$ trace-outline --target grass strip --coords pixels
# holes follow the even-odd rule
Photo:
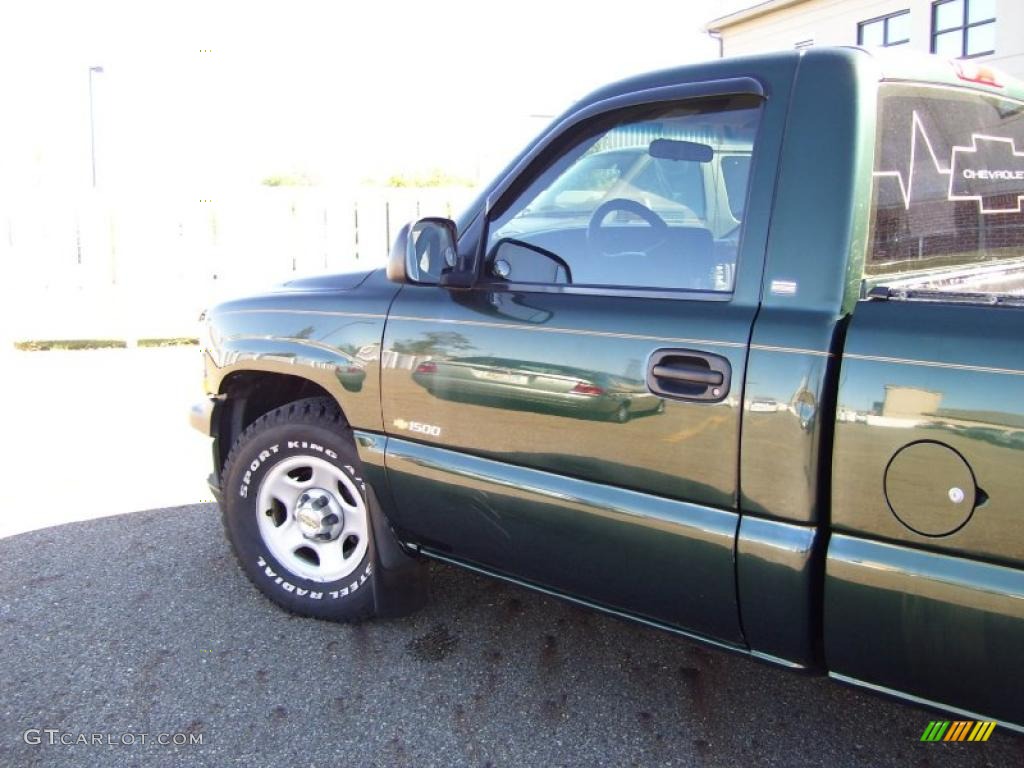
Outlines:
[[[13,344],[18,351],[80,350],[113,349],[123,349],[129,346],[128,341],[117,339],[57,339],[53,340],[40,340],[18,341]],[[135,345],[140,348],[159,348],[198,345],[198,339],[194,337],[159,337],[138,339]]]
[[[123,340],[101,339],[73,339],[69,340],[36,340],[15,342],[14,347],[21,351],[75,350],[83,350],[121,348],[127,348],[127,343]]]
[[[137,346],[149,348],[158,347],[191,346],[198,345],[198,339],[193,337],[170,337],[166,338],[152,338],[138,339]]]

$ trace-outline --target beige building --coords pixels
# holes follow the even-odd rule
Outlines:
[[[970,58],[986,62],[1019,78],[1024,78],[1024,0],[767,0],[715,20],[706,25],[706,32],[720,38],[723,54],[727,56],[821,45],[898,46],[937,54],[949,58]]]

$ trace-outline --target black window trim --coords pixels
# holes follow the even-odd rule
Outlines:
[[[893,18],[906,15],[910,16],[910,9],[904,9],[858,22],[857,29],[857,45],[863,46],[863,28],[868,25],[879,22],[883,22],[883,47],[893,47],[910,43],[910,37],[895,41],[889,41],[889,20]]]
[[[967,48],[968,30],[978,27],[996,23],[997,15],[989,18],[974,22],[968,22],[971,0],[963,0],[963,11],[959,26],[948,27],[940,30],[937,26],[938,8],[954,0],[933,0],[931,8],[931,20],[930,53],[936,53],[936,43],[938,35],[957,31],[961,31],[960,52],[958,59],[970,59],[995,54],[995,49],[970,54],[966,54]]]
[[[610,113],[648,105],[667,104],[708,98],[750,96],[761,100],[762,108],[767,99],[762,83],[751,77],[737,77],[657,87],[616,96],[594,103],[571,114],[549,129],[492,190],[487,197],[482,213],[482,226],[475,249],[476,288],[497,292],[552,293],[607,296],[631,298],[662,298],[701,301],[730,302],[735,294],[735,277],[732,291],[723,291],[604,285],[565,285],[541,283],[494,282],[485,270],[485,262],[488,232],[493,215],[515,199],[553,160],[583,127],[594,119]],[[741,225],[737,254],[741,252],[745,229],[745,220]],[[761,120],[755,142],[756,148],[763,126]],[[748,206],[751,190],[749,184],[744,209]]]

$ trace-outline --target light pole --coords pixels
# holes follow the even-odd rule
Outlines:
[[[95,139],[94,107],[93,94],[93,73],[100,74],[104,72],[103,66],[91,66],[88,71],[89,79],[89,98],[90,120],[91,159],[92,175],[92,185],[95,190],[97,181],[96,172]]]

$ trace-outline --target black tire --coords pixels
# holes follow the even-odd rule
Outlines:
[[[300,576],[274,556],[261,533],[257,516],[266,512],[258,509],[257,501],[262,481],[279,463],[295,457],[310,456],[327,462],[347,475],[361,494],[369,515],[369,502],[351,432],[336,404],[328,398],[309,398],[283,406],[259,418],[236,441],[225,464],[222,476],[223,501],[221,505],[223,525],[232,549],[243,571],[251,582],[271,600],[291,613],[336,621],[358,621],[374,616],[374,581],[371,576],[376,566],[376,550],[372,541],[368,541],[364,554],[350,573],[334,581],[318,581]],[[372,538],[371,526],[367,526],[367,539]]]

